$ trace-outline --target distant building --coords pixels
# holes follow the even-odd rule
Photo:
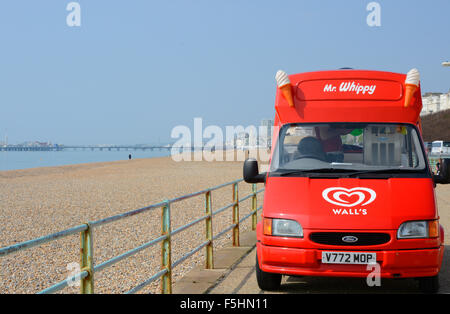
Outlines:
[[[450,109],[450,90],[449,92],[440,96],[440,104],[441,110],[445,110]]]
[[[259,134],[259,144],[265,147],[270,148],[272,144],[272,134],[274,121],[269,119],[265,119],[261,121],[261,126],[260,130],[261,134]]]
[[[422,97],[422,102],[423,106],[422,110],[421,115],[425,115],[429,114],[448,109],[450,109],[450,91],[447,93],[431,93],[433,92],[425,93]]]
[[[53,146],[51,142],[47,142],[31,141],[25,141],[27,142],[19,143],[18,146],[33,147],[49,147]]]
[[[250,136],[249,133],[245,132],[241,132],[236,136],[235,141],[235,146],[239,149],[243,149],[248,147],[249,145],[249,140]]]
[[[8,146],[8,137],[6,134],[4,137],[4,141],[0,141],[0,146]]]

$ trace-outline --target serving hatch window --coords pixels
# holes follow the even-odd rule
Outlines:
[[[325,169],[360,170],[425,170],[426,164],[416,129],[410,125],[402,124],[360,123],[323,123],[319,124],[290,124],[282,127],[269,171]]]

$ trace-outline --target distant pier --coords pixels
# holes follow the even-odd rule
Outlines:
[[[5,145],[0,147],[0,151],[65,151],[69,150],[74,151],[80,151],[78,150],[87,151],[135,151],[139,150],[144,151],[150,150],[151,151],[157,150],[162,151],[166,150],[168,151],[172,150],[172,145],[59,145],[37,146],[15,145]],[[216,146],[206,146],[202,147],[188,146],[177,146],[173,148],[179,151],[185,151],[190,149],[190,151],[202,151],[205,149],[207,149],[215,152]],[[228,147],[228,149],[233,149],[233,147]]]
[[[65,145],[43,146],[29,146],[11,145],[6,146],[0,146],[0,151],[65,151],[70,150],[75,151],[79,150],[102,151],[110,151],[114,150],[118,151],[123,150],[151,150],[149,151],[158,150],[170,150],[173,146],[160,146],[156,145],[152,146],[130,145],[114,145],[110,146],[88,145]]]

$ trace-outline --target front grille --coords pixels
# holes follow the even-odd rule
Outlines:
[[[310,240],[316,243],[329,245],[352,246],[357,246],[378,245],[386,243],[390,241],[390,235],[386,233],[369,233],[347,232],[316,232],[310,234]],[[343,241],[343,237],[356,237],[358,241],[352,242],[347,242]]]

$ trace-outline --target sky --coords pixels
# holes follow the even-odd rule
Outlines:
[[[49,141],[62,144],[131,144],[176,141],[170,137],[173,127],[183,125],[193,128],[194,117],[202,118],[203,126],[258,125],[262,119],[274,119],[275,78],[276,70],[282,69],[290,74],[347,67],[405,73],[414,67],[420,70],[422,92],[447,92],[450,87],[450,68],[441,67],[442,62],[450,59],[450,0],[418,1],[410,0],[380,1],[380,26],[370,27],[367,22],[369,0],[328,1],[272,0],[78,0],[49,0],[43,1],[1,0],[0,8],[0,141],[7,137],[12,144],[28,141]],[[71,1],[80,5],[80,26],[69,27],[66,17],[73,12],[66,8]]]

